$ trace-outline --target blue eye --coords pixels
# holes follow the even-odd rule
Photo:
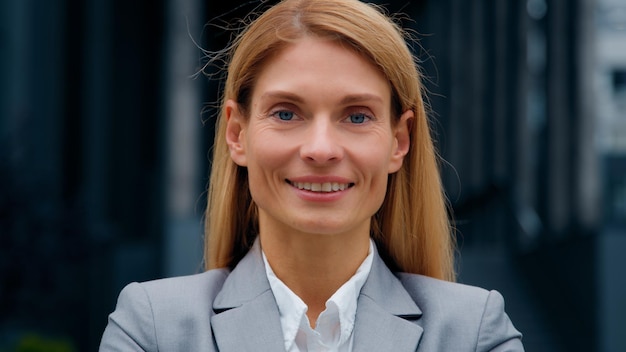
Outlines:
[[[365,122],[368,118],[368,116],[362,113],[354,113],[356,114],[351,114],[349,117],[349,121],[352,123],[357,124],[361,124]]]
[[[294,116],[294,113],[290,111],[279,111],[274,114],[281,120],[286,121],[292,120]]]

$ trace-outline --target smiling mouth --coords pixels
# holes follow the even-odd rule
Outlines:
[[[296,188],[301,190],[305,190],[313,192],[328,193],[342,191],[354,186],[354,183],[346,183],[328,182],[322,183],[300,182],[293,182],[289,180],[286,180],[287,183]]]

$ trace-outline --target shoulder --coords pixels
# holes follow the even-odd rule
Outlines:
[[[446,301],[451,300],[460,304],[466,304],[471,303],[475,304],[485,302],[490,293],[488,290],[478,287],[457,283],[437,279],[421,275],[405,273],[395,273],[405,288],[414,299],[417,299],[423,303],[428,302]]]
[[[213,345],[212,336],[205,331],[210,331],[210,318],[213,314],[212,304],[229,274],[228,269],[216,269],[200,274],[129,284],[120,293],[115,311],[109,315],[109,321],[102,338],[100,351],[133,350],[153,351],[171,346],[183,347],[178,350],[200,350],[197,346],[204,346],[203,351]]]
[[[132,302],[140,306],[142,302],[148,305],[153,314],[181,314],[183,311],[191,309],[199,304],[208,304],[207,308],[211,308],[210,304],[221,289],[226,278],[228,277],[229,271],[225,269],[216,269],[199,274],[161,279],[139,283],[135,282],[127,285],[121,292],[118,299],[118,306],[127,301]]]
[[[397,276],[406,290],[423,313],[423,319],[428,322],[432,319],[436,319],[436,322],[449,320],[453,321],[455,325],[476,326],[480,325],[483,313],[490,299],[496,305],[504,311],[504,301],[501,295],[496,291],[490,291],[477,287],[440,280],[420,275],[403,273],[396,273]]]
[[[171,304],[173,298],[174,301],[186,299],[192,299],[196,297],[215,297],[220,290],[230,271],[226,269],[215,269],[198,274],[186,276],[168,278],[132,284],[126,287],[125,290],[130,289],[133,285],[138,287],[134,289],[141,288],[151,299],[158,300],[165,299]]]
[[[406,290],[416,303],[422,312],[421,323],[426,331],[455,331],[454,339],[467,342],[472,341],[477,351],[482,350],[489,351],[495,348],[502,348],[506,347],[516,351],[523,350],[521,346],[521,333],[515,329],[505,310],[505,304],[504,299],[498,291],[485,289],[473,286],[445,281],[414,274],[396,273],[397,276]]]
[[[118,300],[118,306],[125,300],[140,306],[146,306],[152,313],[154,322],[158,329],[159,322],[169,322],[180,317],[187,319],[196,316],[203,318],[209,317],[213,313],[212,304],[216,296],[220,292],[229,273],[228,269],[216,269],[199,274],[155,280],[139,283],[131,283],[123,289]]]

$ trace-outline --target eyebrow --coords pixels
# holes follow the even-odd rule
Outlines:
[[[290,92],[284,91],[270,91],[265,93],[261,96],[261,100],[270,99],[276,99],[287,100],[292,101],[298,103],[303,103],[304,99],[296,94]]]
[[[366,102],[370,101],[374,101],[381,104],[385,101],[379,96],[374,94],[364,93],[360,93],[356,94],[351,94],[346,96],[341,99],[340,104],[345,105]],[[304,103],[304,98],[296,94],[290,92],[278,90],[279,91],[271,91],[264,93],[261,97],[262,100],[267,99],[282,99],[292,101],[296,103]]]
[[[345,105],[370,101],[374,101],[382,104],[383,100],[380,96],[372,94],[366,93],[362,93],[364,94],[357,94],[349,95],[343,98],[340,103]]]

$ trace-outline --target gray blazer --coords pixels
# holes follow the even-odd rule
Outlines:
[[[285,351],[277,305],[267,279],[259,245],[255,245],[232,271],[225,269],[212,270],[197,275],[130,284],[121,291],[115,311],[111,314],[100,345],[100,351],[223,351]],[[504,311],[504,300],[498,292],[438,280],[414,274],[392,273],[376,252],[372,268],[359,296],[354,332],[354,351],[429,351],[523,351],[520,334],[514,327]]]

